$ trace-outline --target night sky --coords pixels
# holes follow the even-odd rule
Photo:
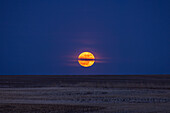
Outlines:
[[[170,74],[170,0],[0,0],[0,75],[51,75],[82,74],[80,75],[89,74]],[[80,53],[85,51],[92,52],[96,58],[95,64],[89,68],[84,68],[79,65],[77,61],[77,58]]]

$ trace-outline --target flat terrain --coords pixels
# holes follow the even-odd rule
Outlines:
[[[59,75],[23,75],[0,75],[0,113],[29,113],[27,112],[36,113],[87,113],[91,112],[96,113],[137,113],[135,112],[142,113],[148,112],[151,113],[169,113],[170,109],[170,75]]]

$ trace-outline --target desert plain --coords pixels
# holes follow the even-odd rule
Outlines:
[[[0,113],[170,113],[170,75],[0,75]]]

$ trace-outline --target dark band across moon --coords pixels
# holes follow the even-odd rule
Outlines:
[[[95,61],[95,58],[93,54],[89,52],[84,52],[80,54],[78,58],[78,61],[81,66],[85,67],[89,67],[93,65]]]

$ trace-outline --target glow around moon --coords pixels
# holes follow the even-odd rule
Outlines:
[[[85,67],[89,67],[93,65],[95,61],[95,58],[93,54],[89,52],[85,52],[81,53],[78,57],[78,61],[81,66]]]

